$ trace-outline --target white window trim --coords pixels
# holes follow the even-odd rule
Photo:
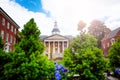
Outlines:
[[[16,28],[14,28],[14,32],[16,35]]]
[[[13,32],[13,25],[11,25],[11,32]]]
[[[16,42],[16,38],[14,38],[14,45]]]
[[[10,35],[10,43],[12,43],[12,35]]]
[[[7,29],[10,29],[10,23],[8,21],[7,25]]]
[[[9,38],[9,34],[7,32],[6,36],[6,40],[7,42]]]
[[[4,30],[1,30],[1,36],[3,40],[4,38]]]
[[[4,27],[5,23],[5,18],[2,18],[2,24]]]

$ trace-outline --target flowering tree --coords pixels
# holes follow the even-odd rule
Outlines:
[[[64,78],[65,78],[66,74],[66,73],[68,70],[63,67],[64,66],[60,64],[59,66],[57,62],[54,63],[55,67],[55,76],[56,80],[60,80]]]
[[[86,25],[86,23],[82,21],[79,21],[78,26],[78,31],[82,32]]]

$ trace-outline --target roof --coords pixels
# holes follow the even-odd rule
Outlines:
[[[40,39],[43,40],[67,40],[65,39],[70,40],[72,39],[72,36],[68,35],[70,36],[63,36],[58,34],[54,34],[50,36],[42,35],[41,35]]]
[[[104,40],[108,38],[111,38],[117,35],[117,34],[120,30],[120,27],[110,32],[107,37],[106,37],[101,40]]]
[[[108,38],[110,38],[116,36],[116,34],[120,31],[120,27],[112,31],[108,34]]]
[[[73,38],[73,36],[71,35],[66,35],[64,36],[70,39],[68,40],[72,40]]]
[[[8,14],[0,7],[0,14],[3,14],[7,19],[8,17],[8,21],[9,20],[15,25],[16,25],[17,28],[21,28],[19,26]]]
[[[47,37],[49,36],[45,35],[41,35],[40,38],[42,40]]]
[[[54,28],[53,28],[52,32],[60,32],[60,30],[56,27]]]

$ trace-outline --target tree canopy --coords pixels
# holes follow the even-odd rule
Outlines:
[[[54,64],[53,62],[48,60],[48,59],[44,54],[43,56],[44,46],[41,42],[39,38],[40,34],[40,31],[37,26],[36,23],[35,23],[33,18],[31,19],[30,20],[30,21],[25,24],[24,27],[21,32],[21,41],[17,44],[15,46],[15,51],[13,52],[9,52],[8,54],[10,58],[11,61],[5,64],[4,67],[4,80],[44,80],[54,78]]]
[[[82,21],[79,21],[78,26],[78,31],[81,31],[82,32],[86,25],[86,23]]]
[[[3,49],[4,45],[1,35],[0,37],[0,49]]]
[[[98,20],[95,20],[91,21],[91,23],[89,27],[88,28],[88,33],[94,36],[98,39],[98,42],[97,43],[99,48],[101,48],[101,40],[107,35],[108,35],[111,30],[108,28],[107,27],[104,23]]]
[[[44,50],[44,44],[43,46],[42,41],[41,43],[39,38],[40,34],[40,31],[37,26],[35,22],[34,23],[34,19],[31,19],[29,22],[24,25],[24,29],[22,30],[21,34],[23,38],[21,40],[18,45],[18,47],[15,48],[15,51],[18,52],[20,51],[18,50],[22,50],[28,55],[32,53],[33,52],[38,51],[42,54]],[[19,47],[19,49],[17,48]]]
[[[113,69],[111,70],[115,70],[115,68],[120,68],[120,38],[118,38],[116,42],[112,45],[109,51],[108,56],[110,60],[110,67]]]
[[[82,33],[81,35],[76,37],[77,38],[74,38],[69,48],[65,50],[64,55],[64,62],[65,66],[69,68],[69,73],[73,75],[74,74],[78,74],[80,75],[80,79],[83,80],[104,80],[104,71],[105,71],[107,66],[106,63],[107,63],[104,59],[102,53],[102,51],[101,50],[97,48],[97,42],[96,38],[95,38],[92,36],[88,34]]]

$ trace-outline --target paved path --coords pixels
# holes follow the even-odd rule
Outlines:
[[[116,78],[112,76],[107,76],[106,72],[105,75],[106,79],[104,80],[120,80],[120,79]]]
[[[106,78],[108,78],[108,80],[120,80],[120,79],[115,78],[115,77],[110,76]]]

